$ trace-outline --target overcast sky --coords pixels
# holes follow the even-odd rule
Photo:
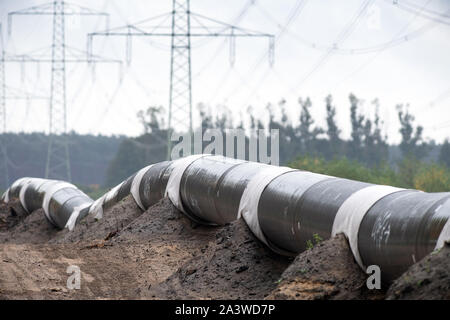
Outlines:
[[[372,118],[376,108],[370,102],[377,97],[380,102],[380,114],[390,142],[399,142],[398,123],[395,105],[401,103],[410,105],[410,110],[416,117],[416,122],[424,126],[426,138],[441,141],[450,135],[450,16],[450,0],[406,0],[414,12],[403,10],[388,0],[308,0],[255,0],[251,6],[248,0],[215,1],[211,0],[191,0],[191,11],[229,23],[237,22],[238,26],[276,35],[283,30],[275,45],[275,64],[271,67],[266,56],[268,44],[264,39],[237,39],[236,44],[236,63],[230,68],[228,41],[218,38],[193,40],[192,63],[194,112],[201,101],[210,107],[213,114],[227,106],[237,120],[247,116],[247,106],[252,105],[254,114],[267,121],[266,104],[272,103],[275,109],[281,99],[285,99],[291,121],[297,124],[300,111],[297,98],[309,96],[313,102],[312,114],[318,125],[325,125],[324,97],[332,93],[337,109],[339,125],[344,129],[344,138],[349,136],[349,107],[348,96],[351,92],[364,101],[361,111]],[[67,100],[68,128],[81,133],[139,135],[142,129],[136,117],[138,111],[152,105],[161,105],[167,108],[169,95],[170,39],[155,39],[133,38],[131,65],[123,69],[123,82],[119,82],[119,68],[114,65],[98,65],[94,72],[85,64],[72,64],[67,66]],[[0,0],[0,15],[7,52],[19,54],[43,48],[39,53],[50,54],[52,20],[51,16],[14,16],[11,35],[7,35],[7,13],[47,2],[26,0]],[[110,13],[110,27],[116,27],[171,11],[171,1],[126,0],[80,0],[71,2]],[[44,131],[48,129],[48,102],[44,100],[7,100],[7,131]],[[7,63],[6,73],[9,96],[20,94],[19,90],[42,96],[49,96],[50,64],[21,66],[17,64]],[[104,30],[105,24],[101,17],[67,18],[66,39],[69,46],[86,50],[86,34],[95,30]],[[125,38],[94,38],[93,53],[111,58],[125,59]],[[424,18],[431,12],[440,13],[445,24]],[[370,3],[362,16],[353,23],[360,7],[366,2]],[[297,13],[288,25],[288,19],[295,12]],[[328,51],[335,43],[338,50]],[[396,45],[386,46],[392,39]],[[170,19],[163,25],[170,26]]]

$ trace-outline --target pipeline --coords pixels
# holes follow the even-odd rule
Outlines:
[[[410,266],[434,250],[442,247],[445,241],[450,241],[450,193],[428,193],[366,183],[298,170],[210,155],[195,155],[172,161],[166,161],[143,168],[98,199],[94,201],[74,186],[65,182],[32,178],[20,178],[6,191],[2,198],[6,202],[12,198],[19,198],[24,209],[29,212],[42,207],[48,220],[59,229],[67,228],[72,230],[78,221],[90,214],[99,220],[105,211],[130,193],[140,209],[145,210],[166,196],[181,211],[194,221],[209,225],[222,225],[243,217],[253,233],[272,250],[280,254],[294,256],[307,249],[309,243],[315,239],[327,239],[341,233],[346,236],[356,261],[364,269],[370,265],[379,265],[383,282],[390,283]]]

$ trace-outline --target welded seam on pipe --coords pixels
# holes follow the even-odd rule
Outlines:
[[[53,218],[51,217],[49,209],[49,206],[51,199],[56,192],[60,190],[65,188],[69,188],[78,189],[77,187],[72,184],[65,182],[55,181],[57,182],[52,185],[51,184],[47,190],[45,190],[45,193],[42,206],[42,207],[47,218],[55,225],[57,225]]]
[[[449,218],[441,231],[436,243],[435,250],[441,249],[444,245],[446,243],[450,243],[450,218]],[[444,210],[446,209],[450,211],[450,200],[447,200],[444,204],[439,210]]]
[[[170,176],[166,187],[165,196],[168,196],[174,206],[178,208],[182,212],[190,216],[192,216],[184,209],[180,196],[180,187],[181,179],[186,169],[190,165],[195,161],[206,156],[209,156],[209,154],[202,154],[198,155],[193,155],[183,158],[174,161],[174,168]],[[190,218],[196,220],[195,216]]]
[[[367,187],[360,190],[351,195],[340,207],[334,219],[331,236],[333,237],[340,233],[344,233],[348,240],[351,249],[356,261],[362,269],[366,269],[360,255],[358,247],[358,234],[361,223],[365,215],[376,202],[390,194],[404,190],[403,189],[387,186],[376,185]]]
[[[184,196],[180,190],[182,181],[189,172],[188,168],[197,160],[212,155],[202,154],[187,157],[173,161],[151,180],[142,179],[152,166],[147,166],[112,189],[94,202],[73,185],[65,182],[31,178],[22,178],[15,181],[1,197],[6,203],[13,197],[19,197],[22,206],[26,211],[35,209],[37,199],[43,197],[41,205],[49,221],[57,227],[73,230],[78,220],[88,214],[97,219],[102,218],[104,209],[113,205],[128,194],[132,194],[134,201],[143,210],[160,197],[167,196],[174,205],[191,219],[200,223],[215,224],[223,220],[215,202],[211,205],[211,201],[203,201],[203,207],[197,207],[197,199],[191,198],[195,205],[188,210],[186,197],[203,197],[207,195],[192,193],[186,188]],[[280,237],[277,228],[282,227],[282,222],[289,227],[289,223],[297,225],[302,216],[303,204],[309,191],[319,182],[315,182],[294,197],[289,197],[289,189],[284,190],[284,195],[272,209],[276,211],[286,208],[290,201],[295,204],[290,212],[295,221],[280,221],[281,213],[273,212],[266,221],[277,224],[268,237],[261,225],[261,214],[258,210],[264,190],[275,191],[278,187],[272,190],[268,187],[274,180],[283,175],[297,170],[286,167],[279,167],[264,165],[257,169],[255,174],[250,177],[236,189],[236,182],[241,174],[230,179],[230,184],[222,186],[222,180],[240,164],[236,165],[224,171],[215,172],[210,163],[205,170],[212,170],[207,172],[216,187],[235,191],[229,194],[235,206],[231,206],[233,214],[238,207],[237,218],[242,217],[256,237],[274,251],[283,254],[287,252],[282,243],[289,247],[289,243],[303,241],[296,236]],[[310,214],[314,213],[324,216],[316,221],[315,215],[305,216],[312,218],[315,224],[306,227],[307,236],[318,229],[329,237],[343,232],[348,239],[354,258],[362,269],[365,266],[359,250],[358,237],[362,224],[369,223],[364,219],[367,213],[374,211],[372,215],[377,213],[373,208],[378,201],[394,193],[405,190],[387,186],[368,186],[353,192],[339,205],[335,202],[335,210],[330,217],[330,210],[312,210]],[[445,242],[450,240],[450,201],[446,201],[434,211],[443,210],[439,216],[439,226],[445,223],[436,242],[436,249],[442,247]],[[293,192],[299,189],[299,185],[305,185],[304,177],[294,175],[289,182]],[[314,203],[318,201],[333,203],[333,198],[322,196],[309,198],[309,208],[314,208]],[[157,180],[156,185],[167,182],[164,189],[164,184],[152,193],[153,187],[147,185],[140,193],[144,180],[146,184]],[[228,158],[213,156],[212,161],[232,162]],[[55,193],[66,188],[73,189],[77,192],[64,192],[54,198]],[[192,172],[202,172],[200,162]],[[168,167],[173,170],[162,178],[162,174]],[[26,202],[28,197],[39,196],[30,202],[31,206]],[[217,211],[206,215],[205,208]],[[385,222],[389,228],[392,221],[386,218]],[[52,207],[50,213],[50,203],[53,199],[56,203]],[[392,235],[398,234],[399,230],[390,230]],[[396,274],[394,266],[388,273]],[[267,202],[271,199],[272,194],[267,194]],[[427,197],[425,202],[432,201],[433,197]],[[301,234],[301,228],[299,224],[297,234]],[[196,183],[208,183],[198,179]],[[253,170],[256,163],[246,162],[251,164]],[[321,176],[313,173],[307,173],[312,176]],[[367,249],[361,253],[368,255]],[[226,205],[220,210],[227,210]],[[65,206],[70,199],[74,200]],[[284,226],[284,232],[289,230]],[[30,196],[26,191],[30,189]],[[430,248],[425,246],[422,250]],[[266,223],[266,228],[271,225]]]
[[[82,210],[93,204],[89,202],[87,202],[83,204],[74,208],[72,213],[67,221],[67,222],[64,228],[66,228],[70,231],[73,231],[74,228],[77,220]]]
[[[154,164],[152,164],[138,171],[132,182],[130,191],[135,201],[139,207],[143,210],[145,210],[140,197],[140,187],[142,179],[145,174],[153,165]]]
[[[266,244],[267,246],[271,246],[267,240],[263,232],[260,227],[258,215],[258,204],[262,193],[268,184],[276,178],[288,172],[295,171],[297,170],[287,167],[281,167],[269,166],[264,168],[255,176],[250,180],[241,197],[238,214],[238,219],[242,217],[256,237]]]

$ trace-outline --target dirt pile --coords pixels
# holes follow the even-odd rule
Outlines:
[[[328,299],[382,299],[384,294],[379,290],[368,290],[366,284],[367,276],[360,268],[354,259],[345,236],[341,234],[336,237],[316,244],[313,248],[298,255],[290,266],[285,270],[281,276],[277,287],[270,295],[267,299],[305,299],[309,300]]]
[[[173,206],[169,199],[163,199],[144,212],[139,209],[131,195],[104,213],[103,219],[96,221],[90,216],[78,224],[73,232],[56,230],[46,219],[42,209],[26,215],[17,200],[8,205],[0,205],[0,299],[271,299],[383,299],[386,292],[378,290],[368,290],[366,286],[367,275],[357,266],[346,239],[342,235],[326,241],[318,241],[314,247],[292,259],[277,255],[256,239],[242,219],[222,227],[208,227],[195,224]],[[448,267],[450,260],[450,245],[437,252],[433,253],[412,267],[392,285],[387,294],[388,299],[450,299],[450,273]],[[81,290],[69,290],[66,283],[70,275],[67,271],[68,266],[78,266],[81,272]]]
[[[202,226],[195,224],[173,206],[170,200],[166,198],[157,203],[112,237],[108,242],[113,248],[119,246],[131,256],[135,257],[141,265],[133,271],[137,276],[137,283],[133,284],[138,289],[140,297],[154,299],[164,298],[154,292],[154,288],[172,274],[191,258],[201,254],[202,247],[213,241],[216,228]]]
[[[193,224],[171,204],[169,200],[164,199],[142,214],[130,196],[106,212],[103,219],[96,222],[88,220],[79,230],[72,233],[56,230],[46,221],[41,210],[35,212],[4,234],[0,246],[0,298],[15,299],[77,299],[158,298],[150,293],[151,287],[163,281],[189,259],[201,253],[201,247],[210,241],[214,241],[215,228],[207,228]],[[68,290],[66,284],[69,275],[65,271],[71,264],[80,267],[82,277],[81,290]],[[51,228],[46,240],[42,237],[36,240],[35,236],[43,233],[43,226]],[[27,222],[31,216],[36,220],[34,226]],[[4,241],[9,236],[10,241]]]
[[[450,300],[450,244],[446,243],[443,248],[430,254],[417,263],[412,266],[391,285],[387,293],[387,299],[404,299],[408,300],[441,299]]]
[[[130,195],[123,199],[110,209],[104,212],[102,219],[97,220],[91,215],[89,215],[80,221],[76,226],[72,232],[67,229],[61,230],[49,243],[60,243],[58,244],[84,241],[106,240],[112,237],[142,214],[142,210],[139,209],[132,196]]]
[[[43,209],[37,210],[29,214],[23,209],[18,199],[13,199],[7,204],[2,203],[0,209],[0,243],[14,243],[18,244],[23,243],[47,243],[59,231],[49,223],[46,218]]]
[[[24,219],[25,219],[28,214],[22,207],[20,203],[19,199],[12,199],[7,203],[3,203],[5,202],[0,201],[0,232],[6,231],[12,228],[19,223]]]
[[[270,293],[283,271],[290,263],[289,259],[276,255],[266,248],[251,232],[242,219],[229,224],[215,233],[215,241],[202,245],[201,253],[192,258],[165,281],[154,289],[154,294],[162,298],[176,299],[262,299]]]

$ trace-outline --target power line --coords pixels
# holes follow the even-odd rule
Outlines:
[[[297,0],[295,4],[292,9],[291,9],[285,22],[282,26],[281,24],[279,30],[275,36],[273,43],[273,45],[279,42],[286,32],[292,23],[294,23],[301,13],[307,4],[307,0]],[[254,73],[255,71],[262,63],[267,57],[268,53],[264,52],[260,57],[254,64],[246,74],[244,77],[240,75],[240,82],[231,90],[229,95],[235,94],[241,90],[243,84],[247,84],[245,80],[249,75]],[[258,86],[254,86],[254,87],[249,96],[253,95],[258,89]],[[259,82],[260,84],[269,73],[265,73],[264,77]],[[259,6],[258,2],[256,6]]]
[[[393,38],[388,41],[369,46],[364,47],[346,48],[342,48],[336,45],[331,46],[324,44],[313,42],[306,39],[291,30],[286,31],[287,35],[297,40],[302,45],[312,49],[323,51],[327,51],[332,50],[335,54],[352,55],[367,54],[385,50],[399,45],[405,42],[411,41],[415,38],[420,36],[434,26],[433,22],[425,25],[418,29],[406,34],[400,34],[394,38]],[[281,24],[268,12],[263,7],[259,6],[260,11],[263,13],[266,18],[270,20],[275,24],[279,26]]]
[[[209,61],[204,64],[204,66],[199,69],[199,71],[194,74],[193,74],[192,78],[195,79],[201,75],[217,58],[219,54],[223,49],[225,45],[227,40],[225,38],[218,47],[217,49],[212,56],[212,57]],[[232,24],[237,24],[244,18],[248,11],[256,2],[256,0],[248,0],[243,8],[239,13],[233,20]]]
[[[68,46],[65,39],[65,17],[74,15],[81,16],[101,16],[105,18],[106,28],[109,28],[109,15],[103,12],[97,11],[77,5],[67,3],[61,0],[56,0],[51,3],[35,6],[29,8],[8,13],[8,31],[11,35],[12,25],[12,17],[19,15],[50,15],[53,19],[52,42],[51,50],[52,48],[51,58],[47,58],[40,56],[35,53],[38,57],[26,55],[15,56],[10,58],[10,62],[22,62],[51,63],[50,102],[49,119],[49,140],[45,173],[45,178],[61,178],[70,181],[71,177],[69,150],[67,135],[66,81],[66,63],[71,62],[77,63],[82,62],[94,63],[112,62],[121,64],[121,62],[110,59],[108,60],[98,56],[92,57],[86,62],[85,53],[75,48]],[[67,59],[66,54],[74,56],[72,59]]]
[[[193,133],[192,116],[192,82],[191,59],[191,38],[202,38],[221,37],[229,39],[242,38],[267,38],[272,43],[273,35],[243,28],[220,21],[191,11],[190,6],[190,0],[173,0],[173,9],[171,13],[143,20],[134,24],[128,24],[124,26],[108,29],[102,32],[96,32],[88,34],[88,52],[92,47],[92,41],[95,36],[121,36],[127,38],[127,52],[131,51],[131,37],[159,37],[171,39],[171,58],[170,83],[167,150],[169,158],[171,150],[171,135],[175,128],[179,132],[187,131]],[[172,23],[170,27],[159,24],[149,28],[142,25],[147,22],[167,16],[171,16]],[[269,51],[273,50],[273,46],[269,43]]]
[[[352,77],[374,61],[385,49],[375,51],[375,55],[371,57],[349,74],[342,80],[339,81],[339,85],[343,83]],[[417,19],[418,15],[416,15],[408,21],[394,36],[392,39],[392,41],[397,38],[406,31],[413,22]],[[422,33],[436,26],[436,25],[432,23],[428,23],[415,31],[417,34],[417,32],[421,34]],[[423,5],[422,9],[426,9],[424,8],[429,4],[431,0],[429,0]],[[412,37],[410,38],[414,38],[416,37]],[[388,48],[387,46],[386,49]]]
[[[350,36],[354,29],[361,20],[365,13],[368,7],[372,4],[374,0],[365,0],[354,15],[351,20],[338,35],[333,43],[333,47],[326,51],[325,54],[321,56],[314,66],[310,70],[299,82],[295,87],[297,89],[311,77],[331,56],[334,52],[333,48],[338,46],[339,44],[343,42]]]
[[[437,23],[445,24],[446,25],[450,25],[450,15],[447,13],[442,13],[434,11],[428,10],[422,10],[419,5],[410,2],[399,0],[386,0],[384,1],[389,2],[396,7],[400,9],[427,19]]]

